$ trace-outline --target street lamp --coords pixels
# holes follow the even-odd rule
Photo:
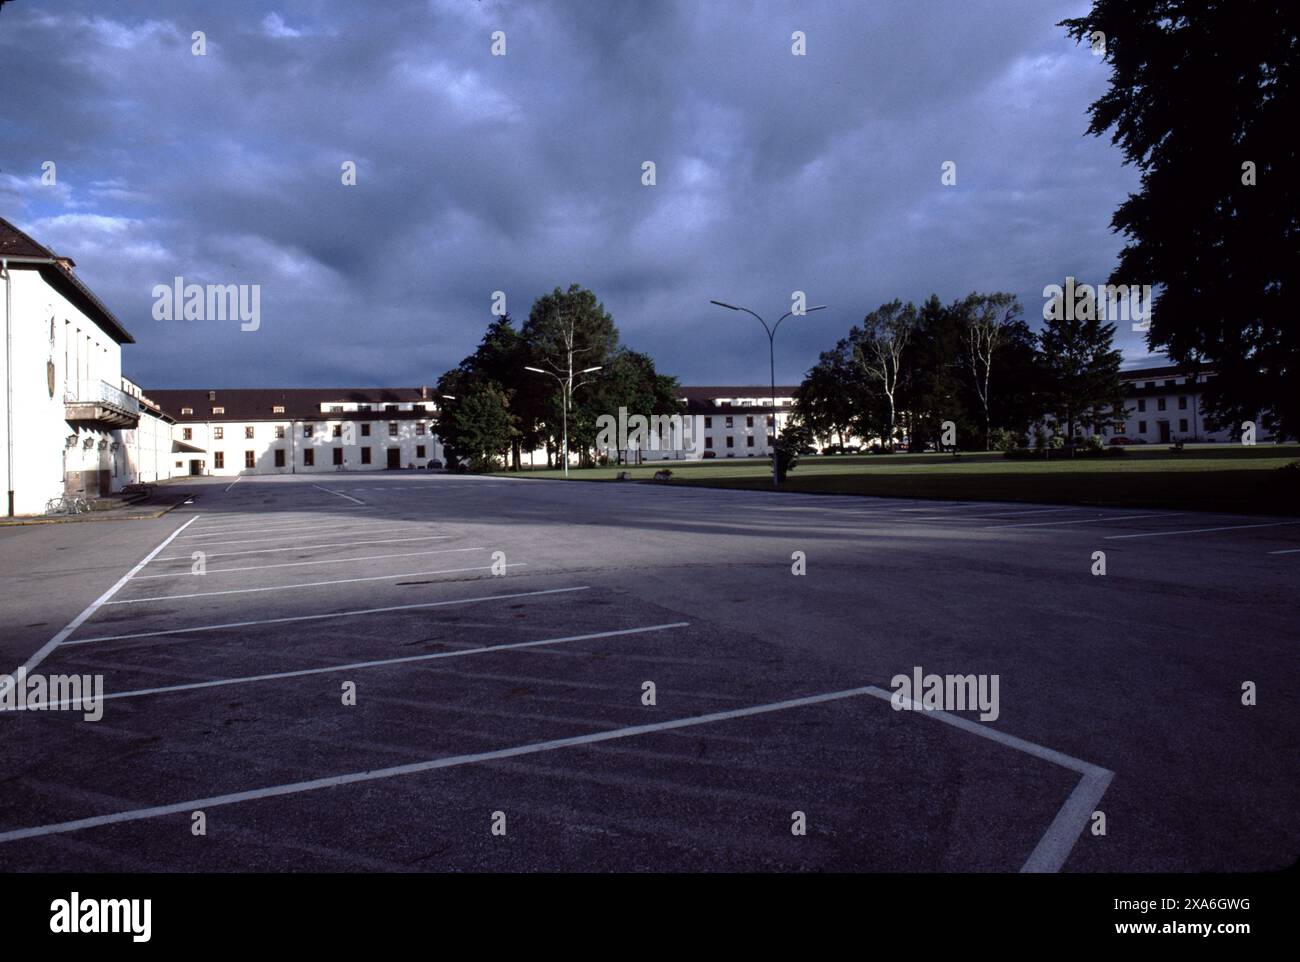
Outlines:
[[[561,386],[562,396],[563,424],[563,465],[564,477],[568,480],[569,470],[569,454],[567,430],[567,413],[574,389],[573,377],[602,370],[601,366],[590,367],[576,372],[572,371],[572,354],[570,352],[568,374],[564,377],[556,373],[539,368],[528,366],[524,366],[526,370],[554,377]],[[576,386],[580,387],[589,382],[584,382]]]
[[[776,332],[782,322],[796,312],[792,310],[787,312],[770,328],[761,316],[748,308],[740,307],[716,300],[711,300],[710,303],[734,311],[743,311],[753,316],[759,321],[768,337],[771,385],[772,419],[772,439],[773,487],[779,486],[776,442],[776,427],[777,423],[774,366],[774,340]],[[825,309],[826,304],[803,309],[802,314]]]

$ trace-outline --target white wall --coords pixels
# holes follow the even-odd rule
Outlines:
[[[441,444],[432,431],[432,419],[425,421],[425,434],[417,434],[417,421],[407,419],[397,420],[397,437],[389,436],[389,420],[352,421],[340,420],[318,421],[232,421],[180,422],[174,426],[173,435],[176,439],[203,449],[208,453],[175,455],[187,463],[192,457],[205,460],[205,473],[217,476],[237,476],[245,474],[334,473],[340,469],[334,462],[334,450],[342,450],[343,470],[354,471],[382,470],[387,467],[387,450],[395,446],[399,451],[402,470],[413,462],[422,468],[431,460],[445,460]],[[276,467],[275,452],[278,448],[284,452],[284,466]],[[362,447],[370,448],[371,464],[362,463]],[[314,464],[305,465],[304,450],[312,451]],[[253,451],[253,468],[246,467],[246,454]],[[341,435],[334,437],[334,425],[340,425]],[[369,425],[369,436],[362,434],[362,425]],[[284,437],[276,437],[276,427],[283,429]],[[417,456],[418,446],[424,446],[424,456]],[[217,466],[217,453],[222,454],[222,467]],[[253,438],[246,437],[246,428],[252,428]],[[191,431],[191,439],[184,438],[186,428]],[[310,437],[304,432],[307,427],[311,428]]]

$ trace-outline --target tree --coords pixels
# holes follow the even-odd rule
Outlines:
[[[506,392],[494,381],[480,380],[463,387],[453,402],[443,407],[438,422],[438,432],[450,464],[468,460],[470,470],[478,472],[493,470],[511,442],[511,420]]]
[[[1122,353],[1112,348],[1115,325],[1098,319],[1094,310],[1062,310],[1053,312],[1046,320],[1039,336],[1046,377],[1045,400],[1054,415],[1066,424],[1066,442],[1073,445],[1076,424],[1086,424],[1096,430],[1122,414],[1124,397],[1119,375]]]
[[[894,451],[894,429],[897,410],[896,399],[903,353],[917,324],[917,313],[915,305],[895,300],[880,307],[865,317],[861,328],[855,327],[850,332],[854,360],[868,376],[879,384],[887,400],[884,439],[889,451]]]
[[[792,421],[806,426],[814,437],[824,444],[834,440],[842,447],[850,433],[862,433],[866,437],[878,432],[880,428],[868,429],[864,432],[854,431],[869,419],[873,422],[879,420],[879,402],[882,398],[863,370],[853,359],[853,349],[849,339],[841,339],[833,350],[821,352],[817,363],[807,373],[795,392]]]
[[[994,357],[1022,313],[1018,300],[1014,295],[1003,293],[984,295],[972,293],[960,305],[966,337],[965,350],[966,359],[983,416],[984,444],[986,452],[991,446],[991,416],[990,401],[991,377]]]
[[[1140,190],[1119,205],[1111,226],[1128,238],[1110,282],[1159,286],[1146,342],[1188,369],[1207,362],[1218,371],[1206,387],[1206,406],[1219,421],[1254,419],[1259,411],[1276,421],[1282,434],[1300,434],[1300,324],[1296,324],[1300,261],[1300,206],[1295,119],[1300,113],[1300,7],[1292,0],[1094,0],[1089,14],[1060,23],[1077,42],[1104,43],[1104,59],[1111,65],[1110,89],[1091,105],[1089,132],[1098,136],[1113,128],[1112,140],[1141,172]]]

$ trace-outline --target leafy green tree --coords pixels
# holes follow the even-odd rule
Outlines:
[[[1086,424],[1096,430],[1113,421],[1124,409],[1124,395],[1119,376],[1122,354],[1112,346],[1116,325],[1095,318],[1096,311],[1066,311],[1055,312],[1044,324],[1039,336],[1045,375],[1044,400],[1050,412],[1066,425],[1065,441],[1073,445],[1076,425]]]
[[[439,434],[449,461],[458,463],[466,461],[471,471],[482,472],[497,468],[511,443],[512,428],[506,392],[494,381],[481,379],[458,385],[462,392],[442,408],[438,423]],[[454,378],[447,386],[454,386]]]
[[[1113,284],[1151,284],[1159,287],[1146,340],[1190,370],[1209,363],[1218,371],[1205,388],[1205,406],[1218,421],[1251,420],[1261,411],[1286,435],[1300,434],[1300,331],[1297,290],[1300,285],[1300,184],[1295,117],[1300,116],[1300,5],[1293,0],[1095,0],[1088,14],[1061,22],[1070,36],[1093,47],[1100,41],[1111,70],[1109,90],[1091,105],[1089,132],[1099,136],[1109,130],[1127,160],[1141,171],[1141,186],[1115,212],[1111,225],[1129,240],[1110,279]]]

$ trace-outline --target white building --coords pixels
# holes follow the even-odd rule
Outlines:
[[[634,463],[662,460],[684,460],[726,458],[770,458],[772,451],[773,399],[770,387],[738,386],[681,387],[681,415],[661,416],[654,421],[640,438],[640,443],[630,448],[603,451],[609,458]],[[778,434],[785,429],[793,408],[795,386],[779,385],[776,389],[775,423]],[[680,429],[674,419],[680,416]]]
[[[433,430],[437,407],[427,387],[419,388],[276,388],[254,389],[165,389],[150,394],[175,421],[175,440],[193,449],[184,459],[183,473],[222,476],[257,474],[325,473],[347,470],[405,469],[441,466],[445,454]]]
[[[66,493],[83,493],[89,498],[114,492],[139,479],[141,464],[147,464],[154,480],[167,476],[172,442],[170,426],[160,410],[150,408],[121,376],[121,346],[134,341],[118,320],[76,276],[72,260],[57,255],[0,218],[0,281],[4,286],[4,334],[3,389],[0,393],[0,457],[3,461],[5,513],[10,516],[42,513],[48,500]]]

